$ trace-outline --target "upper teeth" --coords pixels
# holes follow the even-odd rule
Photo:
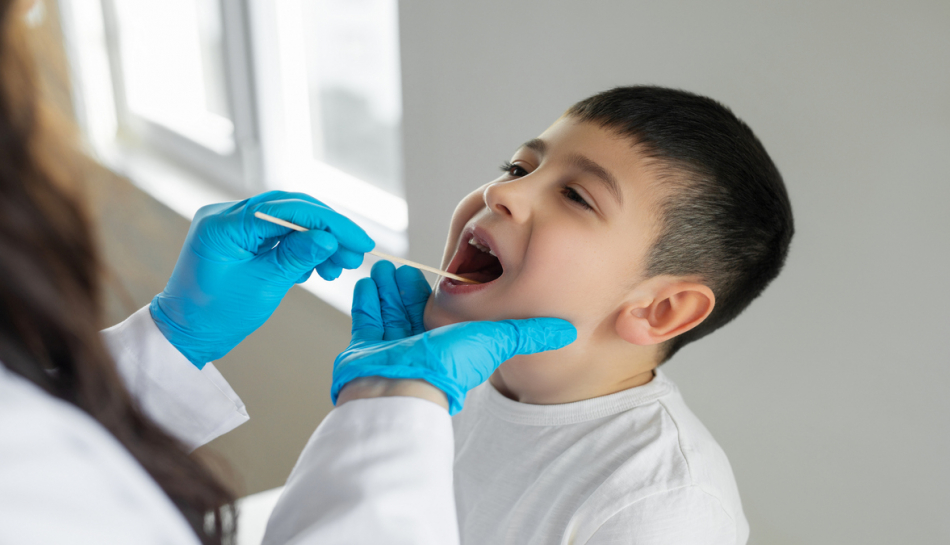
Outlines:
[[[474,236],[469,240],[469,244],[484,252],[488,253],[493,256],[497,257],[495,253],[487,246],[480,244]]]

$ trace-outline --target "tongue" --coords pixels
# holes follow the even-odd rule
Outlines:
[[[501,274],[487,271],[474,271],[476,272],[459,273],[458,275],[464,278],[475,281],[479,283],[487,283],[499,278]]]
[[[498,259],[490,254],[476,250],[461,264],[456,274],[465,278],[482,283],[490,282],[501,276],[503,270]]]

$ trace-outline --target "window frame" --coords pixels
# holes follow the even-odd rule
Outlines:
[[[353,219],[367,230],[379,244],[395,255],[405,255],[407,251],[408,207],[406,199],[391,194],[369,183],[311,158],[309,124],[305,129],[299,122],[309,110],[306,81],[306,62],[301,38],[302,28],[295,24],[302,19],[301,0],[247,0],[250,42],[255,69],[255,91],[257,99],[264,187],[270,189],[276,188],[311,193]]]
[[[233,127],[233,151],[222,153],[203,143],[162,124],[137,114],[127,107],[122,71],[121,48],[115,2],[123,0],[100,0],[110,69],[117,124],[116,144],[121,147],[149,148],[173,162],[239,195],[246,195],[262,189],[262,177],[252,76],[253,69],[249,52],[245,3],[216,0],[220,7],[224,56],[223,63],[225,86]]]
[[[115,67],[121,67],[116,58],[114,12],[109,13],[113,0],[53,0],[58,6],[71,81],[74,109],[89,154],[188,220],[203,204],[241,199],[268,189],[308,192],[359,224],[377,243],[377,248],[395,256],[408,255],[408,198],[402,198],[320,162],[288,156],[287,99],[307,95],[307,88],[293,85],[305,66],[286,66],[288,48],[279,43],[281,28],[300,6],[300,0],[221,0],[228,100],[235,129],[235,152],[225,157],[170,129],[127,112]],[[356,271],[345,271],[335,282],[327,282],[314,276],[302,286],[345,314],[349,314],[352,291],[357,279],[368,276],[372,258]]]
[[[308,107],[304,53],[301,43],[286,43],[304,30],[299,27],[301,0],[220,0],[227,93],[234,125],[235,152],[225,156],[169,128],[128,111],[123,94],[114,3],[121,0],[58,0],[65,39],[68,45],[78,115],[95,154],[109,166],[122,171],[134,156],[153,155],[170,163],[174,169],[189,171],[190,178],[204,180],[239,199],[269,189],[308,192],[358,222],[392,255],[407,254],[408,209],[407,200],[314,159],[301,138],[296,142],[288,135],[305,130],[298,122]],[[102,62],[87,42],[95,38],[82,25],[100,25],[106,44],[107,74],[89,68]]]

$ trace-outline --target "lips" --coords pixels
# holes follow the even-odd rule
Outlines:
[[[467,229],[462,233],[456,254],[448,266],[447,271],[477,282],[483,285],[493,282],[503,275],[504,269],[502,262],[497,256],[497,247],[487,233],[477,227],[473,229]],[[463,284],[456,281],[449,281],[454,283]]]

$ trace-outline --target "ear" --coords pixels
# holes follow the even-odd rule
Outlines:
[[[715,303],[715,297],[711,289],[703,283],[680,281],[663,281],[643,289],[633,301],[623,306],[615,322],[615,328],[619,336],[629,343],[647,346],[661,343],[685,332],[699,325],[713,310]]]

